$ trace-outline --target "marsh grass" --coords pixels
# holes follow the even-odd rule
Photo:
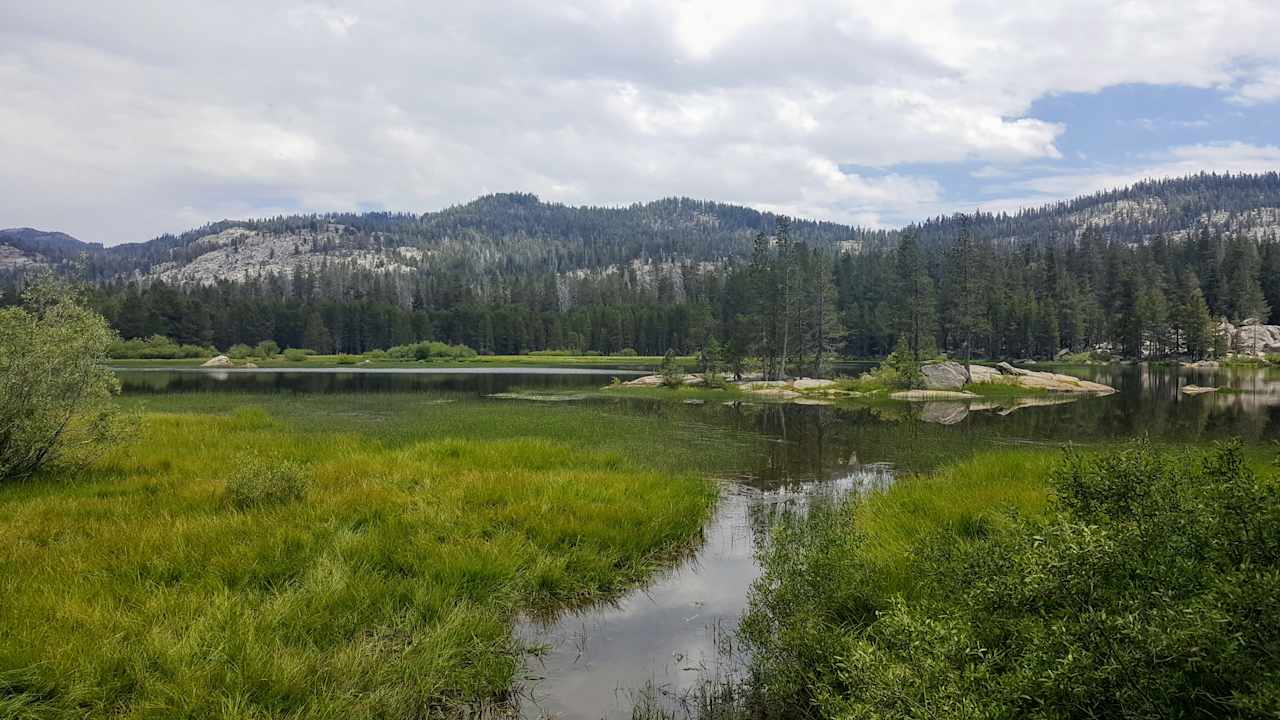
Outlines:
[[[504,700],[520,662],[510,631],[515,614],[571,606],[612,595],[640,580],[694,543],[715,499],[715,486],[692,468],[713,466],[739,450],[731,439],[690,438],[661,418],[615,418],[598,409],[491,402],[433,405],[421,396],[277,398],[195,394],[145,402],[140,438],[76,476],[50,475],[0,491],[0,715],[25,717],[422,717],[449,715]],[[287,502],[255,502],[233,511],[227,505],[227,477],[243,457],[271,458],[273,468],[294,468],[307,476],[307,491]]]
[[[945,534],[956,543],[980,538],[991,526],[1001,524],[1012,514],[1036,517],[1047,511],[1051,496],[1046,478],[1061,451],[1050,449],[1016,448],[983,452],[969,459],[946,466],[933,473],[907,476],[899,480],[889,491],[872,494],[852,507],[852,526],[863,539],[858,549],[866,564],[876,570],[874,574],[884,593],[900,592],[910,595],[913,585],[913,552],[921,538]]]

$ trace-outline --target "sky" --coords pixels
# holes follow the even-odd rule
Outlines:
[[[327,3],[234,0],[88,1],[0,2],[0,227],[33,226],[108,244],[140,241],[221,219],[349,210],[430,211],[494,192],[519,191],[570,204],[616,205],[681,195],[872,227],[894,227],[939,214],[976,209],[1011,210],[1159,177],[1206,171],[1254,172],[1280,169],[1280,7],[1274,0],[1037,0],[760,1],[756,0],[579,0],[519,2],[393,0]]]

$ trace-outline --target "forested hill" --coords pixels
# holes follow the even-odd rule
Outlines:
[[[1150,182],[1013,214],[979,214],[933,219],[895,231],[866,230],[827,222],[792,220],[781,234],[779,218],[749,208],[674,198],[620,208],[573,207],[542,202],[530,194],[500,194],[424,215],[382,213],[334,214],[220,222],[176,236],[109,248],[31,229],[0,231],[0,271],[15,277],[41,266],[54,266],[97,281],[99,307],[126,338],[163,335],[185,343],[219,346],[273,340],[283,346],[354,353],[433,338],[498,353],[560,348],[608,352],[631,348],[646,354],[695,351],[713,337],[747,354],[758,353],[762,317],[787,318],[813,359],[829,348],[851,356],[884,355],[909,331],[914,351],[931,349],[1006,357],[1036,357],[1101,347],[1133,357],[1212,353],[1216,321],[1266,320],[1280,309],[1280,175],[1256,175],[1201,175]]]
[[[624,207],[574,207],[544,202],[529,194],[495,194],[462,205],[420,215],[378,212],[288,216],[256,220],[217,222],[176,236],[166,235],[147,242],[106,247],[81,243],[62,234],[69,242],[57,245],[31,243],[26,236],[39,231],[0,231],[0,244],[12,246],[30,263],[64,265],[84,254],[93,280],[158,279],[180,283],[209,283],[293,271],[298,267],[326,265],[403,272],[438,270],[458,273],[477,282],[486,277],[558,273],[623,266],[635,262],[716,262],[746,255],[756,234],[772,229],[772,216],[742,206],[675,198]],[[855,239],[887,237],[884,232],[866,232],[834,223],[797,220],[793,225],[796,238],[825,248]]]
[[[676,197],[627,207],[576,207],[544,202],[529,194],[495,194],[461,205],[419,215],[381,212],[302,215],[252,220],[225,220],[176,235],[106,248],[59,233],[25,229],[0,230],[0,271],[44,265],[65,267],[78,257],[87,257],[92,280],[159,279],[179,283],[210,283],[292,271],[299,266],[336,265],[405,272],[438,268],[473,278],[582,271],[656,262],[718,262],[747,257],[755,234],[772,229],[773,216],[746,207]],[[979,240],[1006,243],[1074,241],[1087,227],[1097,227],[1108,242],[1140,243],[1160,234],[1173,241],[1202,228],[1269,239],[1280,227],[1280,174],[1200,175],[1170,180],[1156,180],[1010,214],[979,213],[970,217],[972,231]],[[872,247],[893,247],[901,231],[874,231],[828,222],[794,220],[793,237],[812,246],[855,252]],[[909,227],[926,247],[946,242],[956,234],[955,218],[941,216]]]

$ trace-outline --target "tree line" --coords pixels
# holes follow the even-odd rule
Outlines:
[[[946,353],[953,357],[1046,358],[1065,352],[1101,351],[1128,358],[1202,357],[1227,351],[1216,332],[1220,319],[1266,321],[1280,304],[1280,242],[1266,235],[1205,228],[1132,242],[1108,238],[1097,226],[1069,238],[1037,238],[1015,243],[993,241],[974,232],[974,217],[959,215],[949,219],[950,237],[923,240],[913,228],[901,233],[895,246],[869,246],[849,252],[795,238],[788,218],[780,217],[755,235],[749,259],[714,263],[686,261],[584,273],[517,273],[475,284],[445,272],[411,276],[340,265],[299,268],[292,272],[201,286],[132,281],[96,284],[91,302],[126,339],[162,335],[184,344],[221,347],[265,341],[327,353],[358,353],[428,340],[468,346],[482,353],[513,354],[552,349],[616,353],[630,348],[644,355],[697,353],[712,342],[729,364],[756,357],[772,377],[794,370],[820,373],[833,357],[884,357],[902,341],[916,359]],[[14,305],[17,290],[10,287],[0,301]]]

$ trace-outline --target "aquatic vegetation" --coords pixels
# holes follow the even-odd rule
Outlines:
[[[708,445],[707,428],[692,440],[658,416],[604,423],[599,409],[493,402],[432,405],[419,396],[272,398],[195,396],[148,400],[138,442],[116,448],[81,474],[53,475],[0,489],[0,705],[4,714],[35,717],[430,716],[504,700],[520,662],[509,628],[515,614],[575,605],[608,596],[647,576],[694,543],[716,496],[714,485],[693,469],[737,450],[730,438]],[[246,498],[245,511],[228,511],[228,498]],[[301,477],[306,477],[306,496],[296,499]],[[266,459],[236,467],[244,456]]]

